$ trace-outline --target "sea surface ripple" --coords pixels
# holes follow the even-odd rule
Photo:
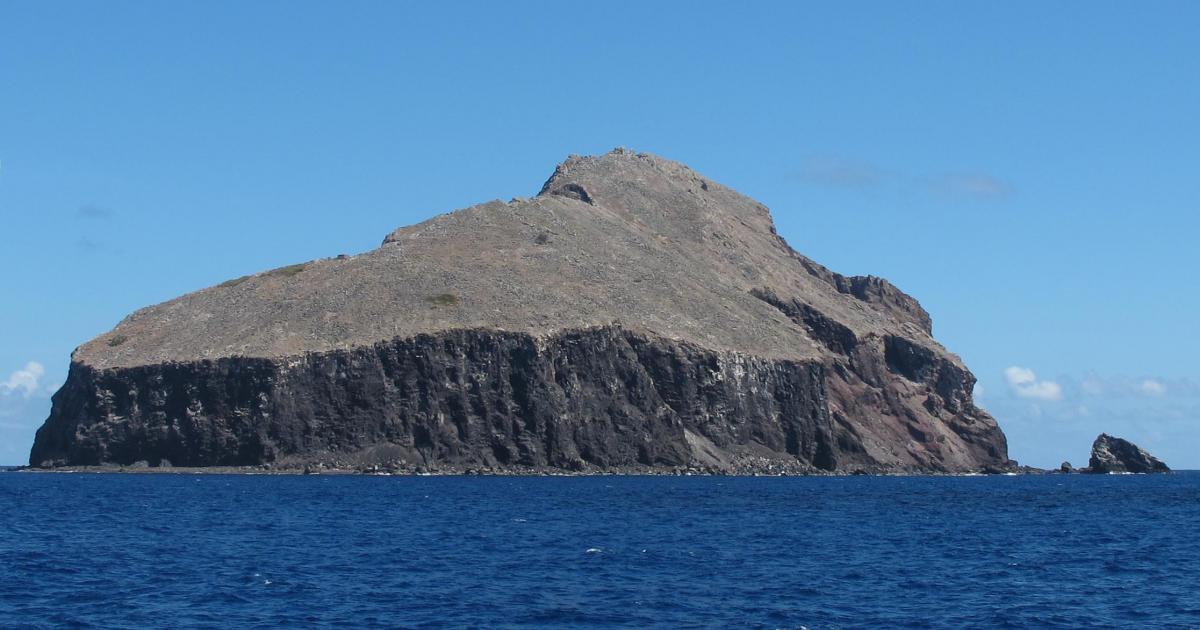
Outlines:
[[[1152,476],[891,477],[742,478],[700,477],[380,477],[2,473],[0,477],[0,628],[525,627],[738,628],[993,628],[1200,627],[1200,472]]]

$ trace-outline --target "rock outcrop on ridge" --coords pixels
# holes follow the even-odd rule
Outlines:
[[[1090,457],[1088,472],[1095,473],[1156,473],[1171,472],[1167,465],[1136,445],[1126,440],[1102,433],[1094,441]]]
[[[176,466],[232,466],[334,459],[422,466],[426,469],[561,469],[588,471],[684,467],[733,472],[956,472],[1011,469],[1004,435],[991,417],[972,403],[973,374],[933,338],[930,316],[915,300],[881,278],[838,275],[792,250],[776,233],[768,208],[673,161],[618,150],[599,157],[572,157],[559,166],[536,197],[484,203],[396,230],[377,249],[358,255],[318,260],[239,278],[138,311],[74,352],[69,373],[32,448],[31,465],[50,466],[169,461]]]

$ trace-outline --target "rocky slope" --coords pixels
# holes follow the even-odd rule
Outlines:
[[[417,464],[432,469],[468,466],[558,468],[577,470],[689,466],[722,471],[852,472],[1001,470],[1010,467],[1003,432],[970,398],[975,379],[958,358],[934,341],[929,314],[914,300],[881,278],[840,276],[793,251],[777,234],[766,207],[669,160],[618,150],[600,157],[573,157],[560,165],[535,198],[471,206],[389,234],[379,248],[357,256],[318,260],[232,280],[140,311],[74,352],[69,374],[31,451],[31,465],[49,466],[168,461],[187,466],[240,465],[340,458],[348,461]]]

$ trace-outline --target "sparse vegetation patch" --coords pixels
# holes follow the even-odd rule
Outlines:
[[[234,287],[241,284],[251,277],[247,275],[225,281],[219,284],[218,287],[223,288],[227,288]]]
[[[293,277],[305,270],[307,263],[301,263],[283,267],[269,271],[264,275],[271,276]]]
[[[437,294],[426,298],[429,303],[434,306],[454,306],[459,303],[459,299],[456,295],[448,293]]]
[[[119,346],[126,342],[129,339],[124,335],[117,334],[110,338],[107,343],[110,347],[114,347]]]

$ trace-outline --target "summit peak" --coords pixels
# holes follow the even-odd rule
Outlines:
[[[557,195],[580,199],[586,191],[586,183],[603,186],[643,187],[672,182],[691,188],[707,191],[716,184],[705,179],[684,164],[648,153],[633,151],[619,146],[605,154],[585,156],[573,154],[557,165],[554,171],[544,184],[538,195]]]

